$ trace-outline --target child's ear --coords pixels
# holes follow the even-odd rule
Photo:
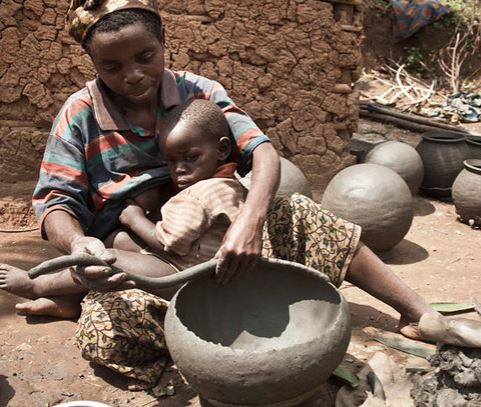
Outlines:
[[[218,142],[217,150],[218,152],[218,159],[219,161],[223,161],[227,159],[231,152],[231,140],[227,137],[222,137]]]

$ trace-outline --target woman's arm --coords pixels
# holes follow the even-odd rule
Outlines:
[[[255,266],[257,260],[261,253],[262,235],[262,230],[268,210],[272,202],[279,185],[280,175],[280,163],[278,154],[270,142],[265,142],[256,147],[253,152],[251,186],[245,202],[238,216],[227,231],[222,245],[217,255],[220,259],[216,272],[218,281],[222,283],[226,283],[237,274],[249,271]]]

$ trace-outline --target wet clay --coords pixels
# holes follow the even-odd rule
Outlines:
[[[463,347],[476,348],[481,348],[481,321],[458,317],[449,318],[444,316],[427,313],[421,316],[419,323],[419,329],[422,335],[426,340],[430,340],[434,342],[441,343]]]
[[[411,394],[415,401],[417,407],[476,407],[481,406],[481,349],[474,349],[457,347],[448,345],[443,345],[430,359],[430,363],[436,370],[425,375],[416,375],[415,380],[415,384]]]
[[[217,405],[228,406],[233,405],[284,406],[303,401],[327,379],[343,358],[350,338],[350,319],[347,305],[334,286],[329,283],[323,274],[291,263],[277,262],[262,263],[255,271],[221,287],[208,277],[203,277],[189,283],[179,290],[172,300],[165,321],[167,345],[174,361],[190,384],[194,386],[202,396]]]

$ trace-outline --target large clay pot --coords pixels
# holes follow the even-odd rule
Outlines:
[[[322,207],[347,220],[354,222],[362,227],[361,240],[374,251],[380,253],[387,251],[400,242],[409,230],[413,219],[413,210],[412,195],[405,181],[395,172],[389,168],[376,164],[369,164],[365,163],[348,167],[339,172],[330,182],[324,192],[322,200]]]
[[[427,195],[439,198],[450,198],[452,185],[456,177],[463,168],[463,161],[469,157],[469,150],[464,135],[442,131],[431,131],[424,134],[421,141],[416,148],[422,158],[424,166],[424,176],[421,187],[421,190]]]
[[[469,159],[481,159],[481,136],[467,136],[466,138],[466,142],[468,146],[469,152]]]
[[[423,162],[418,152],[412,147],[405,143],[397,141],[388,141],[377,145],[368,152],[364,162],[368,163],[382,165],[393,170],[401,176],[407,184],[413,195],[417,192],[423,179],[424,173],[424,169]]]
[[[469,159],[464,162],[464,168],[455,179],[452,188],[452,192],[455,208],[462,222],[468,223],[481,226],[481,159]]]
[[[350,317],[347,304],[341,295],[322,273],[295,263],[277,260],[272,260],[226,285],[220,285],[210,276],[191,281],[177,292],[170,303],[165,320],[165,334],[169,351],[175,363],[190,384],[199,391],[200,395],[216,406],[290,406],[301,402],[312,396],[327,379],[342,360],[350,339]]]
[[[301,170],[294,164],[288,160],[282,157],[280,157],[281,172],[280,183],[276,196],[289,196],[296,192],[311,198],[312,194],[308,180]],[[251,173],[240,179],[240,181],[246,188],[250,188],[250,183]]]

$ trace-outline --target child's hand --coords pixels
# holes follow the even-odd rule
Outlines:
[[[145,218],[146,214],[143,208],[142,208],[133,201],[127,199],[126,204],[119,217],[121,224],[130,228],[132,224],[136,222],[140,218]]]

